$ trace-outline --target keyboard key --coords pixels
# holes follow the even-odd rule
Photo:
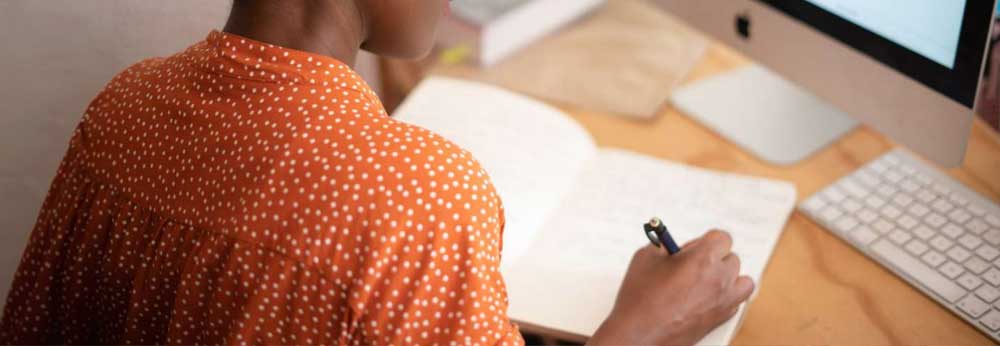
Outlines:
[[[911,197],[905,194],[897,194],[892,200],[894,204],[895,204],[901,208],[903,208],[907,207],[913,203],[914,199]]]
[[[971,273],[966,273],[960,277],[957,281],[960,285],[968,290],[973,290],[981,286],[983,282],[979,277]]]
[[[973,257],[964,263],[965,268],[970,271],[978,275],[981,274],[991,267],[990,263],[983,260],[978,257]]]
[[[952,247],[954,243],[950,240],[943,236],[939,235],[930,241],[930,245],[934,248],[939,251],[944,251]]]
[[[802,205],[804,210],[811,214],[817,214],[827,206],[827,202],[822,198],[818,198],[817,196],[813,196],[813,197],[806,200]]]
[[[941,228],[941,233],[948,236],[950,238],[954,239],[960,236],[965,233],[963,229],[953,224],[950,223]]]
[[[986,222],[994,227],[1000,227],[1000,218],[995,215],[989,214],[987,214],[984,218]]]
[[[880,160],[890,167],[893,167],[899,164],[901,161],[897,156],[896,158],[896,154],[891,152],[889,153],[884,155]]]
[[[951,203],[943,199],[939,199],[935,201],[935,202],[931,204],[932,209],[938,212],[943,214],[948,212],[954,209],[954,205]]]
[[[847,198],[840,204],[841,208],[845,210],[848,213],[855,213],[862,209],[863,205],[854,199],[852,198]]]
[[[982,238],[992,245],[1000,245],[1000,230],[995,229],[991,229],[984,234]]]
[[[980,320],[981,324],[983,325],[991,331],[995,332],[1000,329],[1000,313],[996,310],[991,310],[984,316]]]
[[[873,174],[867,169],[861,169],[856,172],[855,176],[861,183],[870,187],[875,187],[880,184],[880,180],[877,175]],[[881,173],[880,171],[875,173]]]
[[[965,262],[967,260],[972,256],[971,252],[961,247],[954,247],[947,251],[948,257],[955,261],[959,263]]]
[[[987,270],[981,277],[992,286],[1000,286],[1000,271],[996,268],[992,268]]]
[[[984,216],[986,212],[984,208],[979,205],[973,202],[968,205],[967,208],[971,214],[975,215],[976,216]]]
[[[866,197],[869,193],[869,189],[865,188],[851,180],[845,180],[839,184],[842,189],[848,194],[856,198],[860,199]]]
[[[933,250],[930,250],[924,254],[921,258],[922,260],[931,266],[936,268],[946,261],[946,257],[940,253]]]
[[[916,169],[911,166],[907,165],[900,165],[900,166],[896,168],[905,176],[909,176],[913,175],[917,173]]]
[[[919,190],[920,186],[918,183],[911,179],[904,179],[900,184],[900,186],[902,190],[907,192],[908,193],[913,193]]]
[[[877,214],[871,210],[867,209],[864,209],[857,213],[858,218],[864,223],[869,224],[878,219],[878,214]]]
[[[932,188],[938,195],[943,196],[947,196],[951,194],[951,189],[944,185],[939,183],[932,184]]]
[[[943,274],[950,279],[955,279],[965,272],[964,268],[954,262],[949,261],[937,269]]]
[[[947,217],[958,224],[963,224],[967,222],[971,218],[971,214],[966,211],[962,209],[956,209],[949,213]]]
[[[987,261],[992,261],[1000,255],[1000,251],[993,247],[989,245],[983,245],[976,249],[975,252],[979,257]]]
[[[873,226],[878,232],[882,234],[886,234],[890,232],[895,228],[894,224],[888,221],[883,219],[884,220],[879,220],[874,223]]]
[[[888,199],[895,195],[898,191],[898,189],[888,185],[882,185],[876,189],[876,192],[883,197]]]
[[[918,172],[914,177],[918,183],[922,184],[923,185],[929,185],[931,184],[933,180],[927,175],[923,173]]]
[[[885,173],[889,168],[885,163],[880,160],[879,161],[875,161],[869,164],[868,166],[871,170],[872,171],[876,173],[881,174]]]
[[[914,216],[918,218],[924,217],[926,215],[930,212],[929,208],[921,204],[913,204],[908,210],[909,213]]]
[[[882,199],[876,196],[870,196],[865,199],[865,201],[866,205],[871,208],[875,209],[879,209],[880,208],[886,204],[885,200]]]
[[[943,226],[947,221],[944,217],[939,214],[935,213],[931,213],[924,218],[924,220],[927,224],[933,228],[939,228]]]
[[[921,241],[917,240],[911,241],[904,247],[906,251],[915,256],[920,256],[930,248],[926,244]]]
[[[844,216],[837,221],[834,227],[840,230],[840,232],[847,232],[853,229],[860,224],[859,223],[858,220],[853,217],[849,216]]]
[[[886,205],[881,211],[882,215],[890,219],[895,219],[899,218],[902,213],[899,209],[891,205]]]
[[[969,234],[967,234],[959,238],[958,242],[967,249],[972,250],[976,250],[983,242],[979,237]]]
[[[878,238],[877,234],[867,227],[863,226],[864,227],[859,227],[850,233],[850,238],[862,246],[866,246]]]
[[[902,230],[897,229],[890,234],[888,238],[898,245],[902,245],[912,239],[912,235]]]
[[[1000,290],[997,289],[989,285],[983,285],[975,291],[976,295],[987,303],[991,303],[997,300],[1000,296]]]
[[[840,209],[832,205],[825,208],[819,215],[821,220],[826,223],[831,224],[841,217],[843,213]]]
[[[949,196],[949,201],[958,206],[965,206],[970,202],[965,197],[956,192],[955,193],[951,193]]]
[[[831,186],[822,192],[822,194],[827,201],[834,203],[840,203],[846,196],[841,190],[841,189],[836,186]]]
[[[922,226],[917,227],[913,232],[917,237],[926,241],[927,240],[933,237],[936,233],[934,230],[926,226],[920,225]]]
[[[990,310],[990,306],[978,298],[972,295],[969,295],[957,303],[958,308],[973,318],[977,318],[981,316]]]
[[[925,203],[930,203],[936,199],[937,199],[937,197],[934,193],[930,191],[925,189],[921,189],[916,195],[917,199]]]
[[[899,183],[904,177],[903,175],[898,172],[894,170],[889,171],[882,175],[886,180],[894,184]]]
[[[965,224],[965,228],[971,232],[977,234],[982,234],[990,228],[984,221],[978,218],[975,218]]]
[[[874,254],[882,258],[910,277],[941,297],[948,302],[954,302],[966,294],[965,290],[953,282],[915,258],[906,253],[896,246],[887,241],[880,241],[873,245],[871,249]]]
[[[904,215],[897,220],[897,224],[904,229],[908,230],[912,230],[914,228],[919,225],[919,221],[908,215]]]

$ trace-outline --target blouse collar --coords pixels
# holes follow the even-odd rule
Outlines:
[[[365,81],[348,65],[332,57],[296,50],[254,40],[234,34],[213,30],[205,40],[210,56],[205,61],[205,67],[215,72],[236,78],[284,84],[312,84],[343,88],[358,91],[377,101],[377,97]]]

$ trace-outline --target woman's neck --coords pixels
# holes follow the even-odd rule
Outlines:
[[[332,57],[352,67],[366,35],[361,14],[352,1],[263,0],[236,0],[228,20],[223,31],[256,40],[284,47]]]

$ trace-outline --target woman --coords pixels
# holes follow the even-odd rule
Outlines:
[[[427,55],[437,23],[448,3],[444,0],[236,0],[224,32],[211,32],[205,40],[172,57],[144,60],[116,76],[87,108],[49,192],[16,275],[0,325],[0,342],[23,344],[61,343],[518,345],[522,343],[517,327],[506,317],[507,299],[499,269],[504,209],[486,174],[468,153],[433,133],[388,118],[373,91],[350,69],[359,48],[396,58]],[[738,277],[739,259],[730,252],[731,239],[723,232],[710,232],[671,258],[651,247],[636,252],[612,313],[590,341],[594,344],[691,344],[732,315],[754,288],[748,277]]]

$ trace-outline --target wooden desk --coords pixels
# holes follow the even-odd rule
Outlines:
[[[855,345],[894,344],[992,344],[989,339],[921,293],[796,211],[790,218],[761,283],[759,296],[751,305],[742,327],[733,341],[735,345],[762,345],[842,344]],[[555,105],[570,114],[590,131],[600,145],[624,148],[670,160],[707,168],[786,180],[796,183],[801,200],[894,147],[893,143],[880,134],[868,128],[859,128],[818,154],[792,167],[777,167],[761,162],[731,143],[673,109],[664,109],[664,114],[651,121],[643,122]],[[948,171],[952,176],[995,201],[1000,201],[1000,138],[981,121],[976,120],[963,167]],[[746,59],[722,46],[713,46],[689,77],[689,82],[747,64]],[[397,62],[386,62],[387,76],[395,69],[398,77],[385,80],[386,85],[408,92],[419,79],[414,66],[406,67]]]

